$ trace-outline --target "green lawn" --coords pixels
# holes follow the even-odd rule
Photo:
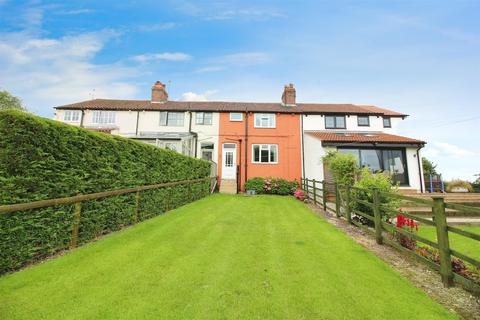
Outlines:
[[[456,234],[452,232],[449,232],[449,237],[450,247],[462,253],[478,260],[480,260],[480,241],[474,240],[461,235]],[[423,236],[437,242],[436,231],[435,227],[431,226],[420,226],[419,235]],[[480,234],[480,226],[456,226],[459,228],[473,233]]]
[[[69,254],[23,271],[0,278],[0,319],[338,319],[450,319],[455,317],[394,271],[386,264],[304,206],[301,202],[289,197],[260,196],[254,197],[214,195],[138,225],[76,250]]]

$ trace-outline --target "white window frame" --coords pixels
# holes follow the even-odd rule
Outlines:
[[[230,121],[243,121],[243,113],[239,112],[230,112]],[[239,118],[235,118],[234,115],[238,115],[240,116]]]
[[[64,110],[64,114],[63,119],[65,122],[80,122],[81,111],[79,110]]]
[[[116,115],[115,111],[94,110],[92,114],[92,123],[95,124],[105,125],[108,124],[115,124],[116,119]]]
[[[255,113],[254,116],[254,127],[257,128],[275,128],[276,126],[276,114],[274,113]],[[265,120],[269,123],[267,125],[263,125],[262,121]]]
[[[195,124],[200,125],[212,125],[213,123],[213,113],[211,112],[196,112],[195,115]],[[204,117],[207,115],[209,115],[209,117]],[[206,123],[206,120],[210,120],[208,121]]]
[[[252,163],[257,164],[278,164],[279,154],[279,149],[278,144],[252,144]],[[268,158],[269,162],[262,162],[261,159],[261,151],[267,149],[269,153]],[[276,154],[275,161],[270,161],[271,156],[271,152],[272,146],[274,146],[276,150]],[[258,161],[255,161],[255,147],[259,146],[259,157]]]
[[[161,111],[160,114],[159,125],[162,126],[166,126],[183,127],[185,124],[185,113],[183,112],[165,111]],[[169,119],[169,115],[173,115],[172,114],[180,115],[181,113],[181,117],[182,121],[181,124],[173,124],[169,123],[174,119]],[[164,114],[166,115],[164,124],[163,122],[162,124],[162,115]]]

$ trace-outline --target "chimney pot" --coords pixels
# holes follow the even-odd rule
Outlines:
[[[282,103],[283,105],[288,107],[292,106],[296,106],[296,91],[293,84],[291,83],[287,85],[285,85],[283,94],[282,95]]]
[[[157,80],[153,86],[152,85],[151,101],[155,103],[163,103],[167,101],[168,99],[168,93],[167,93],[165,84]]]

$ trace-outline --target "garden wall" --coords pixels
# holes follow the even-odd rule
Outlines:
[[[116,136],[93,132],[22,112],[9,110],[0,112],[0,205],[14,204],[56,198],[169,182],[205,178],[210,175],[210,162],[184,156],[174,152]],[[74,205],[63,205],[54,207],[0,214],[0,274],[15,270],[69,247],[74,220]],[[114,231],[138,221],[144,220],[207,195],[209,191],[209,180],[201,182],[145,191],[141,193],[138,217],[135,217],[135,193],[82,202],[78,244],[85,243],[103,234]]]

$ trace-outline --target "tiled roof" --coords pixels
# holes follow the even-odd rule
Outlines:
[[[113,110],[177,110],[185,111],[190,110],[194,111],[241,112],[249,111],[256,112],[302,113],[340,113],[381,115],[403,117],[407,115],[385,109],[372,106],[364,106],[349,104],[324,104],[300,103],[295,106],[289,107],[284,106],[280,103],[231,102],[211,101],[202,102],[198,101],[194,102],[180,101],[168,101],[164,103],[155,103],[148,100],[122,100],[100,99],[95,99],[56,107],[56,109],[90,109]]]
[[[405,144],[425,144],[425,142],[420,140],[410,138],[396,135],[377,132],[344,132],[322,131],[308,131],[305,133],[316,138],[317,138],[323,142],[340,143],[382,143]]]

